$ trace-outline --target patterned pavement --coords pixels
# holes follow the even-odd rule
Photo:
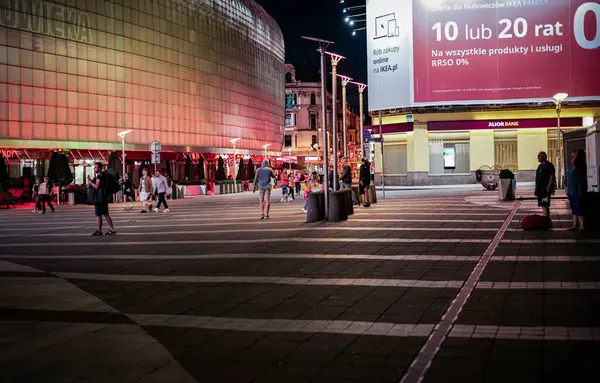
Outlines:
[[[170,214],[145,214],[112,206],[118,236],[93,238],[94,220],[89,206],[59,207],[56,213],[40,216],[23,209],[0,211],[0,382],[520,382],[598,382],[600,348],[600,234],[565,232],[571,222],[564,201],[555,201],[553,232],[533,233],[520,230],[519,219],[538,209],[532,201],[501,203],[494,192],[396,192],[368,209],[358,208],[347,222],[305,224],[300,201],[289,203],[274,202],[270,220],[260,221],[255,194],[225,195],[173,201]]]

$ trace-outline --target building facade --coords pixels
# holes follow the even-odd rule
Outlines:
[[[18,156],[9,158],[11,175],[26,167],[43,167],[52,150],[67,150],[75,165],[87,166],[95,160],[105,160],[112,150],[121,150],[120,131],[132,129],[126,137],[127,160],[149,160],[149,143],[155,140],[162,142],[162,162],[193,153],[208,156],[232,152],[231,139],[239,137],[237,152],[242,155],[261,154],[266,143],[273,154],[279,152],[283,141],[284,119],[284,44],[281,30],[270,16],[252,0],[33,0],[9,0],[0,2],[0,148]]]
[[[480,110],[455,112],[407,114],[403,113],[387,113],[382,119],[385,184],[392,186],[409,186],[477,183],[475,171],[499,167],[513,171],[518,181],[534,181],[538,164],[537,155],[540,151],[548,152],[549,160],[556,165],[559,145],[556,110],[548,108],[527,108],[523,105],[523,109]],[[561,111],[561,130],[567,132],[593,127],[600,116],[600,106],[569,106]],[[375,164],[375,178],[380,184],[382,167],[381,156],[381,145],[378,141],[380,125],[365,127],[365,135],[371,138],[370,151]],[[563,173],[569,157],[563,155]],[[379,117],[373,116],[374,124]]]
[[[286,99],[285,120],[285,134],[282,155],[291,155],[301,166],[318,167],[322,162],[322,122],[321,85],[320,81],[304,81],[296,76],[296,70],[292,64],[285,64],[285,95]],[[348,157],[353,161],[358,159],[360,154],[360,137],[358,133],[360,125],[359,117],[348,106],[345,111],[347,122],[347,133],[346,140]],[[338,142],[338,155],[344,155],[343,124],[342,104],[341,96],[337,98],[338,109],[336,134]],[[327,131],[331,133],[332,113],[331,103],[333,99],[328,91],[326,95],[327,109]],[[332,151],[333,137],[328,132],[328,146]]]

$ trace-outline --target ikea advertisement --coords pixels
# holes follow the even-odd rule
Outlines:
[[[369,111],[418,106],[445,105],[470,105],[495,103],[548,102],[555,93],[569,93],[569,100],[600,100],[600,1],[575,0],[367,0],[367,42],[369,97]]]

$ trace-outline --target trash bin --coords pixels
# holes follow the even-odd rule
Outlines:
[[[307,223],[322,221],[325,219],[324,198],[324,194],[323,190],[318,192],[312,192],[308,194],[308,202],[306,220]]]
[[[499,186],[498,191],[500,200],[509,201],[515,200],[515,194],[516,180],[512,179],[499,179]]]
[[[334,191],[329,194],[329,209],[328,220],[332,222],[338,222],[343,221],[348,219],[348,213],[347,215],[345,196],[343,191]]]

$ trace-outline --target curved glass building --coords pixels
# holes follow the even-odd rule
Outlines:
[[[284,43],[281,31],[272,18],[252,0],[2,0],[0,4],[0,147],[9,160],[15,151],[22,157],[36,157],[36,150],[79,150],[72,157],[87,158],[87,151],[121,149],[120,131],[132,129],[126,137],[127,150],[148,151],[150,142],[159,140],[165,153],[232,153],[232,138],[242,138],[236,143],[239,154],[263,153],[263,145],[270,144],[269,151],[279,152],[283,139],[284,113]]]

